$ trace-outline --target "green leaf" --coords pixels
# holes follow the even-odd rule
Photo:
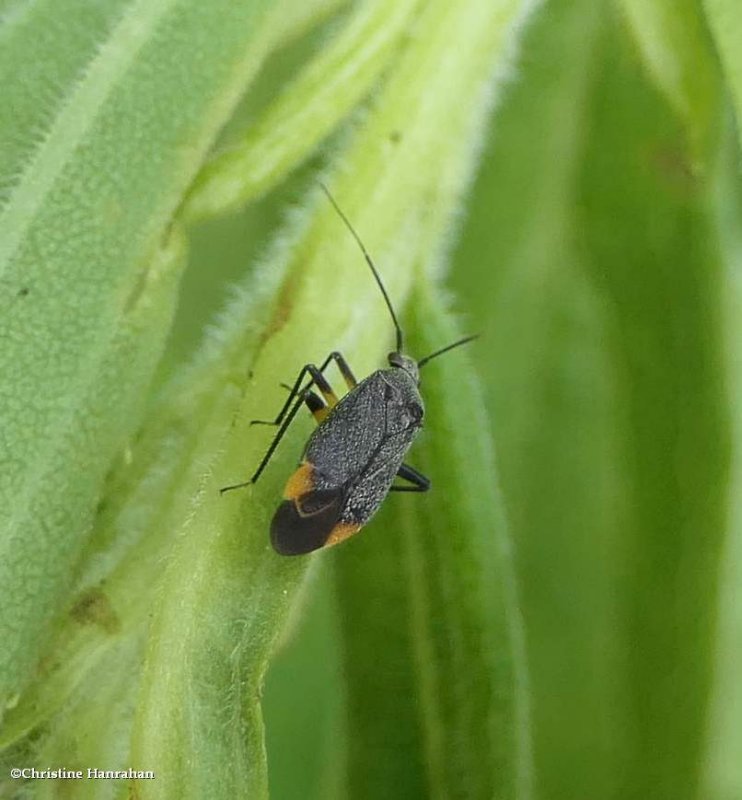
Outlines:
[[[739,586],[742,579],[742,463],[738,456],[742,435],[742,404],[734,401],[731,412],[734,452],[731,467],[729,526],[720,578],[718,634],[715,652],[715,677],[709,718],[704,780],[701,790],[702,796],[720,800],[730,800],[742,794],[742,768],[738,756],[742,740],[742,695],[738,678],[742,654],[742,621],[740,617]],[[724,307],[728,347],[726,352],[731,398],[739,398],[742,391],[742,365],[739,348],[733,345],[739,341],[742,304],[738,279],[742,250],[742,186],[737,168],[739,156],[737,129],[729,123],[716,167],[719,189],[717,198],[720,230],[726,263]]]
[[[522,46],[533,56],[501,112],[472,204],[473,212],[452,274],[476,320],[489,333],[490,349],[478,360],[495,429],[504,493],[517,554],[532,680],[534,744],[537,784],[543,797],[697,797],[705,750],[704,726],[715,653],[715,602],[725,533],[730,434],[723,343],[723,269],[711,195],[716,191],[714,171],[694,171],[696,154],[684,119],[660,90],[616,14],[606,4],[553,2]]]
[[[0,111],[0,149],[3,157],[0,163],[0,207],[7,204],[14,185],[20,178],[24,166],[33,156],[48,128],[50,120],[59,113],[71,88],[83,77],[86,66],[94,55],[97,44],[109,35],[128,0],[113,0],[92,4],[84,0],[72,0],[66,4],[64,18],[54,20],[50,13],[52,3],[15,3],[4,9],[0,29],[0,74],[3,78],[3,102]],[[68,24],[74,18],[76,24]]]
[[[291,85],[291,91],[282,93],[248,131],[244,138],[216,157],[201,171],[183,211],[188,220],[197,219],[235,210],[279,180],[317,145],[364,96],[386,67],[410,22],[418,0],[382,0],[362,4],[339,35],[309,63]]]
[[[70,54],[78,45],[75,16],[60,18],[55,4],[40,0],[6,17],[4,60],[11,96],[17,97],[22,143],[11,152],[10,187],[0,220],[0,278],[3,288],[0,315],[0,373],[3,377],[4,443],[0,467],[3,536],[0,542],[0,579],[6,600],[0,608],[0,697],[5,705],[25,683],[70,585],[74,565],[90,532],[94,507],[107,469],[141,417],[146,390],[170,324],[181,260],[155,255],[185,189],[239,95],[284,27],[278,15],[264,18],[264,3],[215,4],[162,0],[105,6],[87,32],[89,44],[79,56]],[[47,105],[43,103],[45,83],[58,64],[65,82]],[[56,35],[67,57],[56,56],[46,65],[44,42]],[[12,70],[20,56],[45,63],[45,68]],[[4,116],[3,140],[13,140],[13,117]]]
[[[733,100],[737,121],[738,134],[742,127],[739,122],[742,117],[742,55],[738,46],[742,32],[742,17],[739,12],[738,5],[732,0],[704,0],[704,6],[708,25],[711,31],[722,66],[727,86]]]
[[[533,747],[537,794],[539,798],[619,797],[616,740],[610,737],[612,719],[620,732],[621,709],[614,706],[615,652],[610,646],[614,537],[618,536],[613,483],[615,443],[609,366],[602,342],[604,334],[600,302],[582,272],[579,254],[574,251],[576,191],[581,171],[592,81],[599,59],[605,4],[553,1],[536,20],[522,43],[524,58],[518,81],[502,103],[471,201],[470,214],[452,263],[452,282],[462,294],[461,306],[472,317],[468,327],[481,332],[481,342],[470,351],[484,382],[486,402],[493,424],[503,490],[516,556],[531,680]]]
[[[606,341],[613,351],[620,407],[621,465],[626,479],[623,542],[628,581],[618,583],[625,652],[629,653],[626,694],[634,736],[626,754],[636,794],[670,798],[695,797],[705,745],[703,732],[713,668],[717,590],[726,522],[730,435],[722,342],[721,263],[717,229],[709,213],[712,184],[685,167],[692,159],[677,121],[645,86],[621,43],[611,44],[600,84],[593,131],[603,146],[588,148],[583,188],[585,242],[594,283],[612,310]],[[620,234],[616,219],[633,232],[629,239]],[[631,122],[619,132],[618,115]],[[612,106],[606,107],[601,98],[612,96]],[[636,224],[638,214],[652,224]],[[651,765],[646,762],[647,751],[654,753]]]
[[[421,386],[426,405],[425,429],[409,457],[433,481],[430,494],[422,496],[393,496],[360,541],[338,553],[335,568],[349,699],[349,764],[345,796],[464,797],[531,797],[530,728],[522,620],[516,595],[510,545],[494,468],[490,436],[480,388],[464,353],[451,353],[423,368]],[[415,295],[409,350],[421,356],[461,336],[429,288]]]
[[[713,152],[714,139],[717,133],[720,86],[717,66],[699,0],[621,0],[633,34],[647,63],[648,70],[674,111],[688,128],[693,158],[698,161],[698,167],[706,167],[705,161]]]

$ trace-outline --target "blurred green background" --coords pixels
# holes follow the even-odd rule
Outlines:
[[[742,99],[742,10],[723,0],[637,3],[632,0],[549,0],[536,8],[524,29],[491,113],[474,181],[447,236],[444,287],[459,328],[482,336],[469,352],[491,428],[462,419],[469,436],[495,447],[503,509],[512,544],[525,646],[532,759],[532,797],[541,800],[742,800],[742,605],[736,590],[742,578],[739,494],[739,336],[742,209],[736,118]],[[405,548],[388,532],[423,524],[393,497],[362,537],[317,558],[300,592],[267,674],[262,701],[271,796],[283,800],[322,798],[485,798],[464,757],[458,781],[438,783],[427,745],[424,688],[406,657],[415,651],[416,621],[406,602]],[[153,381],[156,391],[176,378],[238,282],[253,274],[316,178],[351,134],[340,125],[277,185],[245,209],[201,223],[190,230],[191,255],[181,281],[173,327]],[[341,30],[348,10],[326,2],[308,32],[301,25],[275,49],[226,127],[215,150],[233,147],[307,61]],[[445,391],[449,426],[425,437],[456,437],[459,384]],[[476,754],[480,731],[475,722],[454,744]],[[407,312],[407,322],[424,341],[417,308]],[[527,798],[531,790],[522,787],[496,796]],[[469,686],[460,672],[449,679],[463,693]],[[446,481],[436,489],[446,503]],[[360,113],[348,128],[364,126]]]

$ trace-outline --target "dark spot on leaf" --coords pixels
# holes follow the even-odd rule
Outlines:
[[[38,663],[37,669],[39,676],[47,675],[58,669],[60,665],[58,659],[54,653],[47,653],[42,656]]]
[[[260,338],[260,346],[281,330],[289,319],[293,306],[292,295],[294,291],[294,282],[292,278],[289,278],[280,293],[274,314]]]
[[[115,612],[108,596],[98,588],[93,588],[80,595],[70,611],[70,616],[77,622],[84,625],[97,625],[107,633],[114,634],[120,630],[120,621]]]
[[[133,287],[127,298],[124,307],[124,313],[127,314],[131,312],[137,305],[144,293],[145,288],[147,284],[148,274],[148,270],[141,270],[137,276]]]
[[[699,167],[691,161],[687,153],[680,147],[671,143],[658,143],[651,150],[649,156],[651,166],[668,189],[672,192],[684,198],[690,198],[697,192],[700,186],[702,176],[699,171]]]
[[[394,130],[389,133],[389,141],[394,144],[398,144],[402,139],[402,134],[399,130]]]

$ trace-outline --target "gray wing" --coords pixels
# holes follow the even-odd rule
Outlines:
[[[397,371],[381,370],[369,376],[344,397],[312,435],[305,450],[304,459],[313,465],[317,488],[323,490],[342,488],[346,499],[339,517],[342,522],[364,524],[379,506],[386,495],[409,447],[420,428],[422,416],[422,402],[415,386],[397,377]]]

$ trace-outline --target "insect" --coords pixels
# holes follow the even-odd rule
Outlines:
[[[306,405],[318,424],[305,446],[299,465],[286,484],[281,502],[272,520],[270,532],[273,548],[281,555],[299,555],[339,543],[360,530],[376,512],[389,492],[427,492],[431,486],[428,478],[402,461],[423,423],[424,405],[419,389],[419,370],[432,359],[475,338],[467,335],[418,361],[403,353],[403,333],[392,304],[378,272],[361,239],[324,184],[320,184],[330,202],[357,243],[381,292],[396,331],[396,349],[388,355],[388,368],[378,370],[359,382],[341,352],[334,351],[318,366],[309,362],[300,371],[285,402],[274,421],[255,420],[251,423],[278,426],[276,435],[250,481],[222,488],[221,493],[253,484],[258,480],[301,406]],[[339,400],[323,373],[332,362],[336,363],[349,391]],[[394,484],[395,476],[405,484]]]

